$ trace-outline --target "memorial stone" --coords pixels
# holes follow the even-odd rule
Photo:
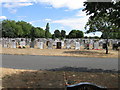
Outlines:
[[[66,49],[70,49],[71,48],[71,44],[68,42],[70,41],[66,42]]]
[[[53,45],[53,44],[50,40],[48,43],[48,49],[52,49]]]
[[[94,49],[98,49],[99,45],[100,44],[96,41],[94,44]]]
[[[16,41],[14,40],[12,40],[12,48],[16,48]]]
[[[61,42],[57,42],[56,50],[57,49],[61,49],[62,47],[62,43]]]
[[[75,44],[75,50],[80,50],[80,44],[81,43],[77,42]]]
[[[38,42],[37,45],[38,43],[38,48],[41,49],[43,49],[43,42]]]

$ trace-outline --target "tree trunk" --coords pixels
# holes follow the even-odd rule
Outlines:
[[[108,54],[108,38],[106,41],[106,54]]]

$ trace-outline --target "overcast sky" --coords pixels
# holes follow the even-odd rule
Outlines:
[[[45,28],[47,22],[51,23],[50,24],[50,32],[52,33],[57,29],[62,30],[66,30],[67,34],[72,30],[75,29],[80,30],[84,32],[86,32],[85,31],[84,27],[89,17],[90,16],[86,16],[85,12],[82,11],[83,7],[84,9],[83,2],[86,0],[3,0],[0,5],[0,6],[2,10],[2,15],[1,13],[0,18],[1,20],[6,19],[14,20],[18,21],[19,20],[23,20],[30,23],[34,26],[36,27],[40,27]],[[94,35],[95,34],[90,34],[86,36],[101,36],[101,33],[97,33]]]

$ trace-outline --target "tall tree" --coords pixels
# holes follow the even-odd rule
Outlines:
[[[32,43],[35,39],[35,27],[32,27],[30,32],[30,36]]]
[[[120,15],[118,7],[120,6],[120,2],[115,3],[113,2],[86,2],[84,3],[85,9],[84,7],[83,11],[86,11],[87,15],[90,15],[88,23],[86,25],[86,30],[88,25],[88,28],[87,33],[92,32],[100,31],[105,34],[107,40],[106,41],[106,45],[108,44],[108,40],[110,37],[109,38],[110,34],[110,33],[119,31],[120,29],[120,23],[119,25],[120,19]],[[106,54],[108,54],[108,46],[106,46]],[[117,16],[117,20],[116,18]]]
[[[83,11],[84,11],[88,14],[86,15],[90,15],[90,19],[91,19],[99,15],[99,17],[103,17],[105,12],[106,13],[107,13],[109,20],[117,26],[119,26],[120,28],[120,23],[119,25],[120,21],[120,12],[119,14],[120,8],[120,1],[116,2],[113,2],[113,0],[109,0],[109,2],[84,2],[85,9],[84,7]]]
[[[50,26],[49,28],[49,23],[47,23],[45,31],[45,36],[46,38],[50,38],[51,37],[51,33],[49,32]]]

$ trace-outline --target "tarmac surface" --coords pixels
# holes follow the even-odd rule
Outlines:
[[[19,69],[23,69],[40,70],[66,70],[71,71],[71,70],[75,71],[73,70],[80,71],[117,71],[118,69],[118,59],[116,58],[96,58],[80,57],[73,57],[57,56],[43,56],[27,55],[2,55],[2,67],[7,68]]]

